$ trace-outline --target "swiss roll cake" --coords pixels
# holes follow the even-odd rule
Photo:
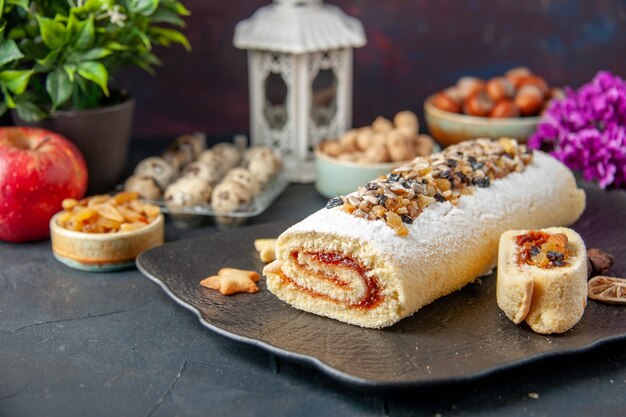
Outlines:
[[[437,299],[461,288],[478,277],[489,273],[496,266],[500,234],[511,229],[530,229],[571,224],[579,218],[585,207],[585,193],[577,187],[574,176],[562,163],[542,152],[532,150],[512,139],[504,138],[497,141],[481,139],[459,143],[428,157],[420,157],[360,187],[352,193],[331,199],[325,207],[283,232],[276,241],[276,260],[264,268],[269,290],[279,298],[298,309],[363,327],[380,328],[392,325]]]
[[[573,230],[561,226],[537,230],[511,230],[502,234],[499,245],[497,280],[497,303],[506,315],[516,324],[525,321],[533,331],[543,334],[562,333],[570,329],[582,318],[587,302],[587,254],[585,245],[581,237]]]

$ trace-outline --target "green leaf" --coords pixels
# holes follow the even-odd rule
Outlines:
[[[106,69],[103,64],[98,62],[92,61],[88,61],[82,63],[78,65],[78,74],[82,77],[97,84],[103,91],[106,96],[110,95],[109,94],[108,87],[108,74]]]
[[[148,50],[152,49],[151,41],[147,35],[135,27],[133,27],[131,31],[132,34],[140,38],[144,45]]]
[[[76,54],[78,61],[89,61],[101,59],[112,54],[111,50],[105,48],[101,48],[97,47],[98,48],[93,48],[83,53]]]
[[[92,47],[95,39],[94,20],[93,14],[87,19],[84,23],[81,28],[76,39],[75,44],[76,49],[81,50],[85,50]]]
[[[67,74],[63,71],[59,69],[49,74],[46,80],[46,89],[52,100],[52,110],[54,110],[65,102],[70,98],[72,91],[72,84]]]
[[[17,95],[22,94],[25,90],[28,84],[30,78],[34,71],[32,70],[6,70],[1,72],[0,73],[0,84],[11,92]]]
[[[178,2],[176,2],[175,6],[175,10],[178,14],[183,16],[187,16],[191,15],[191,13],[182,3]]]
[[[16,106],[16,104],[8,90],[5,88],[7,87],[1,86],[4,97],[4,101],[9,108],[15,108]]]
[[[86,0],[82,8],[76,8],[77,11],[84,12],[89,12],[91,13],[100,11],[104,11],[113,6],[113,0]]]
[[[42,67],[44,67],[40,69],[46,70],[50,69],[52,67],[56,64],[57,59],[59,56],[61,51],[59,50],[54,50],[47,54],[43,59],[39,59],[35,61]]]
[[[0,0],[0,17],[2,17],[4,10],[4,0]],[[4,29],[4,24],[2,29],[3,31]]]
[[[148,16],[155,12],[159,4],[159,0],[128,0],[127,3],[128,10],[132,13],[139,14],[146,16]]]
[[[106,48],[111,50],[114,51],[125,51],[131,48],[128,46],[115,41],[111,41],[113,42],[108,42],[105,46]]]
[[[7,4],[15,5],[16,6],[21,8],[26,11],[29,9],[29,0],[7,0],[6,3]]]
[[[151,21],[154,23],[166,23],[181,27],[185,27],[185,23],[181,17],[173,11],[167,9],[159,8],[151,17]]]
[[[18,102],[16,105],[16,110],[19,118],[25,121],[30,122],[38,121],[46,117],[46,113],[34,103],[30,101],[26,101],[22,102]]]
[[[21,39],[27,36],[27,34],[24,28],[22,27],[14,27],[9,31],[8,38],[13,40],[17,39]]]
[[[77,69],[75,65],[65,65],[63,68],[68,76],[70,81],[74,81],[75,74]]]
[[[4,115],[8,109],[8,107],[6,103],[4,102],[0,102],[0,116]]]
[[[23,58],[24,56],[13,39],[7,39],[0,42],[0,66],[4,65],[10,62]]]
[[[155,35],[160,38],[161,42],[159,43],[166,45],[170,42],[178,43],[183,45],[187,51],[191,51],[191,47],[186,37],[180,32],[176,30],[156,27],[150,28],[150,33]]]
[[[63,38],[65,31],[65,26],[63,23],[41,16],[37,16],[37,20],[39,24],[42,38],[44,42],[49,48],[54,49],[58,48],[63,42]]]

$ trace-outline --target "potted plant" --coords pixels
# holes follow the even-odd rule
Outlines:
[[[74,141],[84,155],[90,172],[89,192],[101,192],[107,190],[121,177],[126,161],[134,102],[124,91],[112,91],[109,87],[110,78],[125,66],[135,65],[151,73],[160,62],[152,47],[179,44],[190,50],[186,37],[176,28],[185,26],[182,18],[190,13],[178,0],[0,0],[0,88],[3,99],[0,103],[0,116],[10,108],[15,123],[21,125],[34,125],[58,132]]]

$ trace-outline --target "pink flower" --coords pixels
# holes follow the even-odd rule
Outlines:
[[[572,169],[581,171],[585,180],[597,180],[602,189],[608,186],[626,186],[626,81],[606,71],[600,71],[590,83],[584,85],[577,90],[567,89],[565,98],[551,103],[536,131],[528,140],[529,147],[545,150]]]

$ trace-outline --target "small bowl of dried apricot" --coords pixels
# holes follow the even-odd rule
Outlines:
[[[524,67],[518,67],[508,71],[501,76],[497,76],[487,80],[469,76],[461,77],[456,84],[427,98],[424,104],[424,113],[428,130],[439,143],[447,146],[461,141],[480,137],[496,139],[502,137],[509,137],[524,141],[535,131],[541,119],[541,115],[553,99],[563,98],[564,94],[563,90],[549,86],[545,80]]]
[[[121,192],[114,195],[96,195],[79,200],[67,199],[62,202],[63,210],[55,215],[50,222],[52,249],[56,259],[74,269],[96,272],[114,271],[134,266],[134,260],[142,251],[164,244],[164,219],[159,207],[139,200],[137,192]]]

